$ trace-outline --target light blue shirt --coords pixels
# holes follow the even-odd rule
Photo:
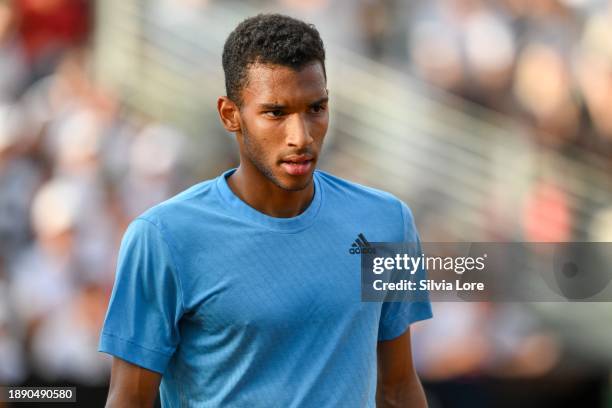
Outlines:
[[[150,209],[130,224],[121,244],[115,284],[100,341],[100,350],[132,363],[163,374],[160,390],[162,405],[166,407],[374,407],[377,378],[376,342],[395,338],[405,332],[410,323],[432,317],[430,302],[360,302],[360,256],[348,252],[360,233],[370,242],[418,242],[418,237],[411,213],[407,206],[390,194],[351,183],[320,171],[314,173],[315,192],[312,202],[304,212],[294,218],[274,218],[259,212],[240,200],[228,186],[226,179],[234,170],[230,170],[217,178],[196,185],[175,197]]]

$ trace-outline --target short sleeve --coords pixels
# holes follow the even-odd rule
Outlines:
[[[431,304],[427,295],[426,300],[393,302],[384,302],[381,309],[378,337],[379,341],[389,340],[398,337],[404,333],[412,323],[428,319],[433,317]],[[402,201],[401,208],[404,232],[404,242],[416,243],[413,247],[416,253],[412,256],[419,256],[422,251],[420,241],[411,211]],[[425,279],[427,274],[425,268],[421,267],[417,272],[417,280]]]
[[[179,342],[178,324],[183,313],[183,298],[178,272],[173,261],[171,250],[158,227],[148,220],[140,218],[132,222],[124,235],[119,253],[115,281],[99,344],[99,350],[153,371],[163,373]]]

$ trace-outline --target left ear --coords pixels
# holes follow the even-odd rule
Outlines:
[[[222,96],[218,98],[217,107],[220,119],[225,129],[230,132],[237,132],[241,130],[240,122],[239,117],[239,109],[237,105],[230,99],[226,96]]]

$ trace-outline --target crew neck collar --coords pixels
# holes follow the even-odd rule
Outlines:
[[[256,210],[238,197],[234,193],[228,185],[227,178],[235,172],[235,168],[226,171],[218,177],[216,183],[217,189],[223,201],[227,204],[229,209],[239,216],[247,219],[251,222],[255,223],[269,229],[282,232],[297,232],[309,227],[314,221],[320,209],[323,197],[323,192],[320,184],[318,172],[316,170],[313,174],[314,190],[314,195],[312,200],[308,207],[301,213],[294,217],[287,218],[273,217]]]

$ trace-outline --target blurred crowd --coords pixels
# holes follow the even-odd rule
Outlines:
[[[571,147],[579,146],[609,156],[612,152],[612,2],[596,0],[428,0],[412,2],[407,33],[410,65],[413,72],[428,82],[482,105],[523,120],[533,127],[535,139],[546,145],[556,147],[565,152],[571,152]]]
[[[125,108],[115,91],[97,82],[92,61],[91,35],[94,23],[93,0],[0,0],[0,384],[68,383],[106,386],[110,359],[96,351],[99,333],[113,281],[117,248],[126,225],[141,212],[202,178],[185,163],[193,141],[174,127]],[[252,0],[252,5],[274,5],[315,17],[334,7],[341,11],[326,15],[338,22],[352,46],[376,60],[382,61],[468,100],[529,123],[536,141],[568,154],[577,146],[609,156],[612,152],[612,3],[604,0],[350,0],[280,1]],[[473,398],[484,390],[468,386],[482,373],[499,378],[537,378],[551,372],[568,358],[558,337],[544,329],[521,308],[478,304],[435,304],[436,319],[423,325],[414,345],[419,351],[416,364],[430,388],[454,386],[445,380],[464,379],[465,406],[487,406],[487,400],[478,405]],[[566,203],[554,186],[543,183],[527,204],[524,217],[532,217],[539,230],[526,231],[525,239],[556,241],[570,240]],[[205,10],[207,0],[157,0],[169,10]],[[602,372],[578,365],[575,375],[598,387],[610,368],[606,361]],[[542,222],[541,212],[556,213],[554,226]],[[457,406],[462,406],[459,389],[451,392]],[[324,35],[333,25],[318,23]],[[606,213],[605,221],[612,226],[612,213]],[[438,390],[441,399],[450,392]]]
[[[89,42],[92,25],[92,3],[84,0],[2,0],[0,4],[0,383],[10,384],[67,382],[94,385],[106,384],[110,359],[96,351],[99,333],[113,281],[116,253],[122,233],[128,222],[141,212],[178,191],[193,181],[182,172],[182,156],[188,141],[177,129],[134,114],[127,114],[112,91],[101,87],[94,78]]]

